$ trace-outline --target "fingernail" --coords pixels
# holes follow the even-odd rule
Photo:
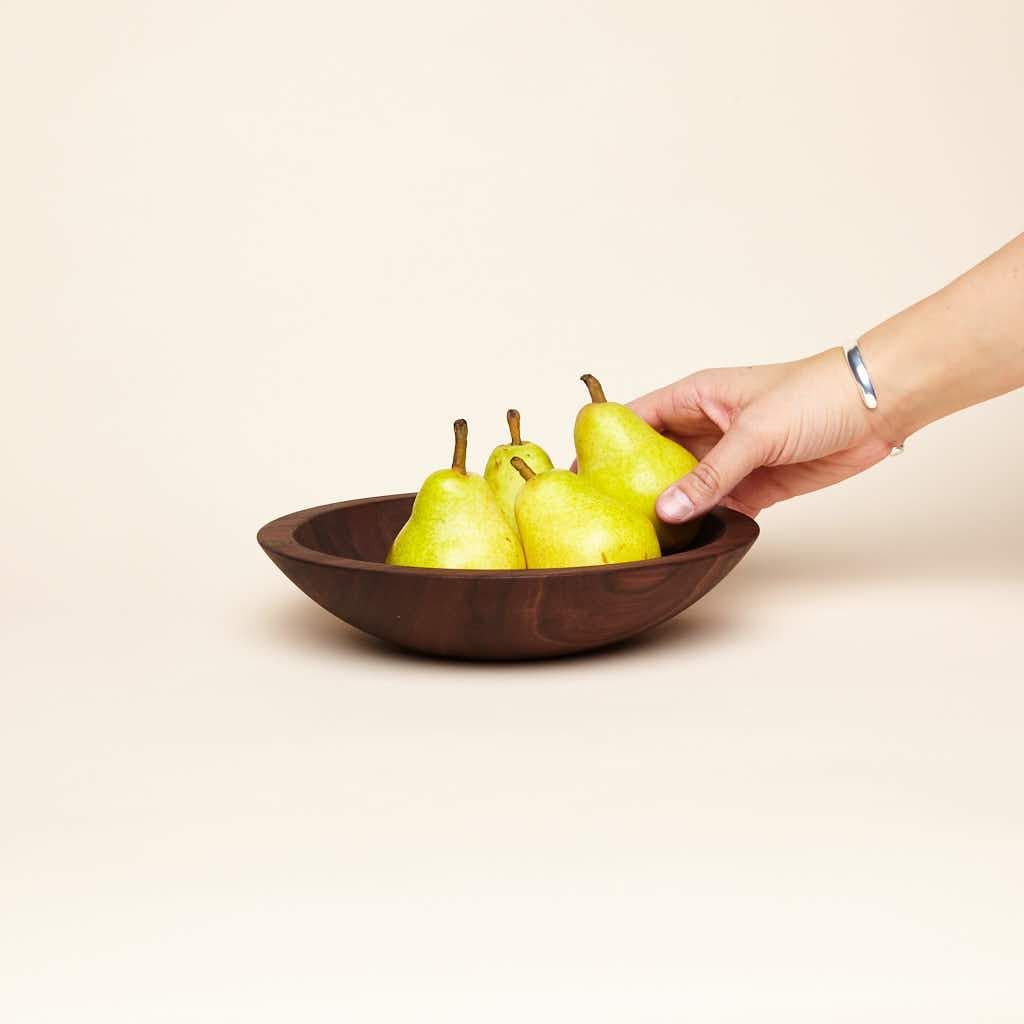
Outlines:
[[[656,508],[659,517],[665,522],[681,522],[692,516],[694,509],[693,503],[683,491],[675,486],[662,493],[658,500]]]

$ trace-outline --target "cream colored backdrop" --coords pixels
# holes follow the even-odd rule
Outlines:
[[[844,341],[940,285],[1023,229],[1024,5],[1017,3],[223,3],[9,3],[0,14],[4,576],[0,748],[0,1016],[13,1021],[439,1020],[1019,1020],[1024,1004],[1019,640],[1024,584],[1023,394],[960,415],[910,440],[907,455],[838,488],[763,514],[763,537],[746,563],[705,602],[643,644],[580,661],[494,669],[406,659],[363,641],[305,601],[256,549],[255,528],[277,514],[329,500],[409,489],[447,459],[452,418],[470,419],[470,459],[479,467],[515,403],[527,433],[567,464],[584,369],[622,400],[703,366],[784,359]]]

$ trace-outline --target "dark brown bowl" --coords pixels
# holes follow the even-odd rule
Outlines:
[[[390,566],[383,562],[392,541],[410,514],[413,493],[351,500],[296,512],[268,523],[258,532],[258,541],[272,560],[303,592],[336,616],[370,634],[399,645],[439,656],[487,659],[540,658],[574,653],[620,641],[668,620],[703,596],[733,569],[754,542],[760,530],[752,518],[721,507],[707,515],[693,544],[683,551],[647,561],[564,569],[505,571],[440,570]]]

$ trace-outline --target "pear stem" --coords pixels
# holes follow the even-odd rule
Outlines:
[[[454,422],[455,443],[452,470],[465,475],[466,471],[466,460],[468,437],[468,425],[466,420],[460,419]]]
[[[602,387],[598,379],[591,374],[587,373],[582,375],[580,379],[586,384],[593,403],[602,403],[607,401]]]
[[[507,412],[507,420],[513,445],[518,446],[522,444],[520,419],[520,413],[515,409],[509,409]]]
[[[536,476],[534,472],[526,462],[518,456],[513,456],[510,461],[511,464],[527,482]]]

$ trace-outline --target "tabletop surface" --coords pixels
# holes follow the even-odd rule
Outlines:
[[[854,1020],[882,1002],[968,1017],[986,999],[993,1012],[1020,1004],[1022,779],[1020,632],[1024,580],[995,562],[950,577],[942,566],[798,555],[767,527],[760,545],[721,587],[673,622],[631,645],[586,657],[526,665],[484,666],[411,658],[359,635],[306,600],[246,540],[253,589],[226,603],[215,584],[183,601],[97,608],[78,587],[61,616],[8,611],[2,722],[4,965],[11,1000],[74,1000],[144,1015],[156,991],[179,1013],[198,1000],[204,1011],[328,1018],[339,1007],[365,1020],[415,1017],[425,1004],[450,1008],[427,1019],[466,1019],[501,995],[500,1020],[526,1014],[539,999],[551,1014],[585,1008],[594,1020],[661,1019],[666,1004],[714,1019],[742,1019],[756,1000],[806,1020],[844,1000],[830,1019]],[[138,567],[164,584],[166,569]]]

